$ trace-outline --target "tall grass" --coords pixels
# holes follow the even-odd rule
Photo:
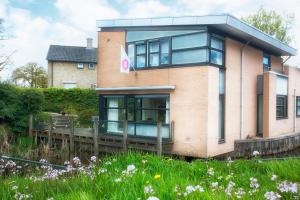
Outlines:
[[[31,199],[73,199],[77,200],[92,199],[112,199],[116,200],[129,199],[146,199],[152,196],[162,199],[238,199],[239,187],[246,193],[240,196],[243,199],[264,199],[265,192],[274,191],[281,195],[283,199],[290,199],[299,198],[299,193],[284,192],[280,192],[277,187],[279,183],[286,180],[290,182],[300,183],[300,160],[292,159],[267,161],[251,160],[237,160],[233,162],[209,161],[196,160],[190,163],[183,161],[176,160],[166,157],[159,157],[150,154],[130,153],[127,154],[111,156],[107,157],[93,165],[92,173],[74,173],[71,175],[65,174],[54,180],[35,181],[29,180],[29,176],[41,176],[40,170],[30,172],[25,175],[12,175],[5,178],[0,176],[0,195],[1,199],[15,199],[14,195],[18,192],[31,195]],[[187,194],[186,186],[194,186],[199,185],[204,188],[204,192],[196,191]],[[250,186],[250,177],[257,179],[259,186],[256,192],[250,193],[254,190]],[[230,196],[225,191],[228,186],[229,181],[235,182],[235,185]],[[135,169],[132,173],[126,174],[127,165],[134,165]],[[145,188],[150,186],[154,191],[151,193],[145,193]],[[272,175],[278,175],[277,180],[271,180]],[[18,186],[17,190],[13,190],[13,186]],[[211,185],[217,182],[218,186]],[[121,174],[125,169],[125,173]]]

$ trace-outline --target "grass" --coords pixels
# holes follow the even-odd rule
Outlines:
[[[73,199],[77,200],[94,199],[112,199],[117,200],[128,199],[132,200],[139,199],[146,199],[150,196],[154,196],[162,199],[237,199],[237,194],[238,188],[243,188],[246,194],[242,195],[242,199],[264,199],[264,194],[268,191],[278,192],[282,197],[282,199],[292,199],[299,198],[299,193],[281,193],[277,188],[277,183],[285,180],[296,183],[300,182],[300,159],[272,160],[273,161],[246,160],[237,160],[227,166],[228,162],[196,160],[190,163],[165,157],[158,157],[154,155],[129,152],[127,155],[118,155],[107,157],[96,164],[91,172],[86,174],[82,173],[75,173],[71,175],[62,175],[56,180],[33,181],[29,180],[28,176],[41,176],[41,170],[29,172],[25,175],[12,175],[5,177],[0,175],[0,199],[14,199],[14,195],[18,192],[32,195],[30,199],[39,199],[37,200],[52,198],[56,200],[61,199]],[[257,192],[250,196],[248,192],[252,189],[249,185],[251,177],[257,178],[259,185]],[[195,191],[185,196],[183,195],[188,185],[199,185],[203,187],[204,192]],[[224,192],[228,185],[229,181],[235,182],[235,186],[230,197]],[[122,175],[122,171],[126,170],[130,164],[135,165],[135,171],[129,175]],[[145,186],[150,185],[153,189],[153,193],[147,195],[144,191]],[[272,181],[271,178],[275,173],[278,177],[276,181]],[[214,188],[210,185],[214,182],[218,182],[218,186]],[[98,173],[100,169],[106,169],[108,172]],[[213,176],[208,174],[209,170],[214,172]],[[116,182],[117,178],[121,178],[121,182]],[[12,189],[13,186],[18,186],[17,190]],[[177,185],[178,189],[176,193],[174,189]]]

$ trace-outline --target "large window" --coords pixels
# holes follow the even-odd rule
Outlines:
[[[296,99],[296,116],[299,117],[300,117],[300,96],[297,96]]]
[[[130,59],[131,67],[134,67],[138,69],[175,65],[198,64],[205,64],[209,63],[220,66],[224,66],[224,42],[221,38],[202,31],[203,32],[184,33],[186,34],[168,36],[157,38],[149,39],[141,41],[131,41],[127,43],[127,47],[128,55]]]
[[[100,100],[102,103],[100,106],[100,117],[102,124],[103,132],[109,134],[122,134],[124,130],[124,121],[127,120],[128,122],[128,134],[136,136],[157,137],[157,123],[160,122],[162,123],[162,138],[169,138],[169,96],[165,95],[129,95],[113,96],[107,95],[109,96],[101,96]]]
[[[267,71],[271,70],[271,66],[270,55],[264,53],[263,56],[263,71]]]
[[[287,77],[282,76],[278,75],[277,77],[276,84],[276,118],[279,119],[283,119],[288,117],[287,109],[288,101],[287,103],[287,98],[288,90],[287,92],[288,87],[287,83],[288,81]]]
[[[219,72],[219,143],[225,142],[225,132],[224,128],[225,128],[224,124],[225,112],[225,100],[224,96],[225,92],[225,71],[224,69],[220,69]]]

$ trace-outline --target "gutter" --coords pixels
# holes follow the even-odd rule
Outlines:
[[[243,75],[244,59],[244,49],[248,46],[251,41],[251,39],[250,39],[244,44],[243,45],[241,49],[241,62],[240,66],[241,64],[240,71],[240,139],[244,138],[243,137]]]

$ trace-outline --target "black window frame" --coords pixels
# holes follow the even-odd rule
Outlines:
[[[221,102],[222,104],[222,109],[219,104],[219,110],[221,108],[222,110],[222,112],[219,111],[219,115],[222,114],[222,116],[219,116],[219,120],[221,118],[222,121],[220,123],[221,127],[221,131],[218,135],[218,142],[220,144],[225,143],[225,104],[225,98],[226,92],[225,94],[226,88],[226,70],[221,68],[218,70],[223,70],[222,71],[224,75],[224,93],[221,93],[219,90],[219,103]],[[221,71],[218,73],[220,74]],[[219,83],[220,85],[220,80]],[[220,86],[219,87],[220,89]]]
[[[91,70],[95,70],[95,63],[88,63],[88,69]],[[93,67],[91,67],[92,64]]]
[[[276,95],[276,119],[278,120],[283,119],[287,119],[288,117],[288,100],[287,95]],[[278,108],[282,109],[283,114],[282,115],[278,115]],[[279,105],[278,103],[280,102],[279,99],[282,99],[283,100],[283,104]]]
[[[262,60],[263,68],[263,72],[270,71],[271,69],[271,58],[269,54],[265,53],[263,53],[263,60]],[[263,63],[264,58],[267,58],[268,60],[268,64],[264,64],[264,61]]]
[[[147,136],[137,135],[136,130],[136,125],[138,124],[157,125],[157,122],[155,122],[137,121],[137,110],[154,110],[159,111],[163,110],[170,115],[170,106],[167,110],[167,108],[163,109],[157,108],[137,108],[137,99],[141,97],[138,96],[142,96],[146,98],[148,97],[146,96],[156,96],[160,98],[164,98],[170,102],[170,95],[168,94],[145,94],[141,95],[137,94],[116,94],[118,95],[112,94],[102,94],[104,95],[99,95],[99,112],[100,132],[109,135],[115,135],[112,133],[107,133],[107,131],[105,131],[105,127],[104,124],[108,122],[117,122],[123,125],[124,121],[114,120],[108,120],[107,117],[107,113],[108,109],[124,109],[125,111],[125,118],[128,122],[129,123],[133,123],[134,125],[134,135],[129,135],[129,136],[145,138],[149,137],[150,136]],[[111,108],[106,106],[106,99],[110,97],[114,97],[123,98],[124,100],[124,107],[117,107],[119,108],[113,107]],[[129,98],[133,98],[134,100],[134,115],[133,120],[129,120],[128,117],[128,108]],[[170,120],[168,123],[162,122],[162,126],[169,126],[169,131],[171,131],[170,127],[171,123]],[[164,140],[167,139],[171,139],[169,134],[169,138],[163,138]]]
[[[147,66],[150,67],[156,67],[160,66],[160,61],[161,43],[159,39],[153,39],[155,40],[150,40],[147,42],[148,46],[147,44],[148,48],[147,55],[148,59],[147,59],[148,61]],[[158,56],[158,64],[157,66],[153,65],[151,65],[151,60],[150,58],[151,54],[157,54]],[[158,51],[153,52],[152,53],[150,49],[151,43],[158,43]]]
[[[300,118],[300,113],[298,116],[297,110],[300,109],[300,96],[296,96],[296,117],[299,118]],[[298,102],[299,102],[299,103],[298,104]]]
[[[137,70],[157,69],[162,68],[170,68],[178,66],[178,67],[185,66],[190,66],[209,65],[216,66],[221,68],[225,68],[225,41],[224,37],[217,35],[212,32],[206,30],[204,31],[202,30],[197,32],[181,34],[172,36],[158,37],[144,40],[140,40],[136,41],[126,42],[126,49],[128,53],[128,45],[130,45],[134,44],[134,69],[130,68],[130,71]],[[208,57],[206,62],[185,63],[181,64],[173,64],[172,62],[173,52],[177,52],[186,50],[196,50],[199,49],[206,49],[207,51]],[[188,48],[172,50],[172,41],[174,37],[178,37],[188,35],[198,34],[201,33],[206,33],[207,35],[207,42],[205,46],[203,46]],[[159,65],[157,66],[150,66],[149,61],[150,63],[149,50],[149,42],[154,41],[156,40],[159,41]],[[145,67],[137,67],[137,56],[141,54],[137,54],[137,45],[142,43],[146,45],[146,56]],[[169,42],[169,51],[168,64],[161,64],[161,52],[162,40],[166,40],[166,38]],[[211,62],[211,51],[217,51],[222,53],[222,65],[219,65]],[[218,49],[214,48],[211,47],[211,37],[217,38],[223,42],[223,50]]]
[[[148,42],[146,41],[139,41],[141,42],[136,42],[135,45],[135,50],[134,55],[135,59],[135,63],[134,67],[137,69],[142,69],[148,67],[148,60],[147,62],[148,56],[147,57],[148,49],[147,51],[148,46],[147,48],[148,44],[147,46]],[[139,56],[145,56],[145,66],[141,67],[137,67],[137,61],[138,63],[137,58]],[[145,52],[143,53],[138,53],[137,50],[137,46],[139,46],[140,45],[144,45],[145,47]]]

